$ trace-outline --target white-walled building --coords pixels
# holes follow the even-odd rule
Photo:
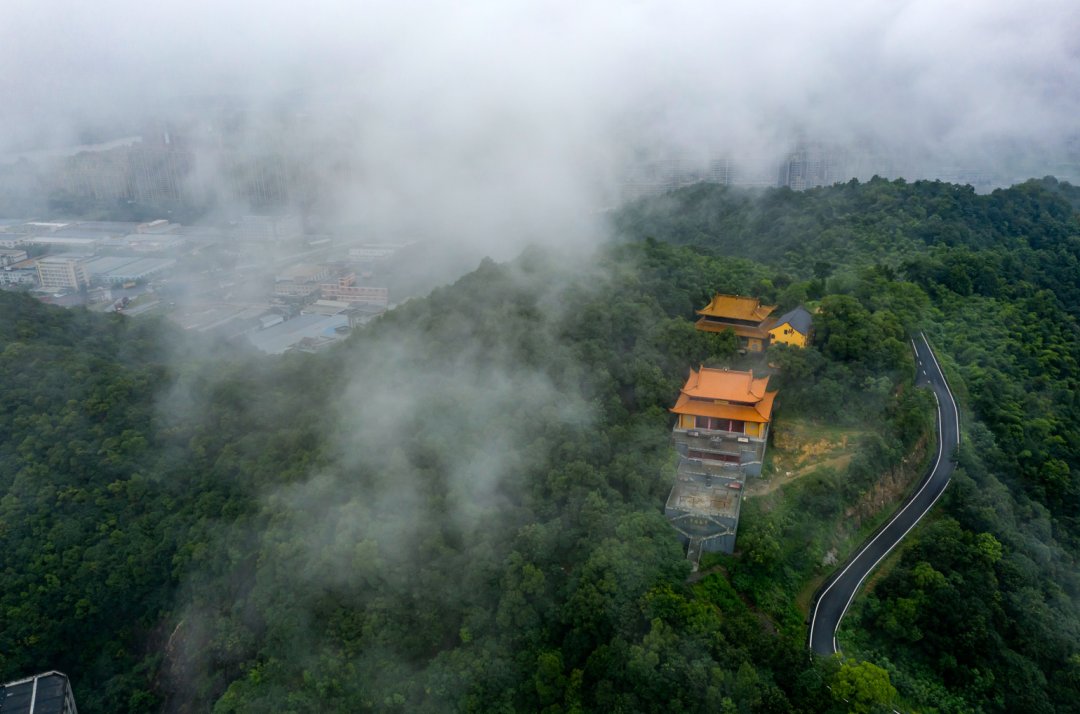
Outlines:
[[[0,249],[0,268],[5,267],[27,260],[28,256],[25,250],[17,249],[8,249]]]
[[[40,286],[47,289],[63,289],[78,290],[89,285],[88,275],[85,269],[85,258],[81,256],[62,255],[48,256],[38,259],[37,263],[38,279]]]

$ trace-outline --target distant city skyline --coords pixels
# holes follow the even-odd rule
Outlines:
[[[775,161],[761,160],[746,162],[734,154],[719,158],[684,151],[677,155],[643,161],[628,169],[624,186],[627,198],[658,193],[701,182],[709,182],[742,187],[784,187],[799,191],[841,183],[854,179],[865,181],[877,176],[885,179],[934,180],[971,186],[982,192],[1049,175],[1074,183],[1080,182],[1080,141],[1076,142],[1072,151],[1060,154],[1054,161],[1046,157],[1028,157],[1026,161],[1013,159],[1011,166],[1006,162],[968,165],[908,157],[866,143],[849,145],[804,138],[790,142],[788,151],[779,152]],[[1008,160],[1008,153],[1002,152],[1001,156]]]
[[[607,236],[601,211],[636,193],[706,178],[736,185],[809,187],[832,180],[874,175],[963,180],[983,189],[1049,173],[1072,179],[1075,150],[1080,99],[1080,19],[1075,1],[1040,0],[1021,6],[1000,1],[939,6],[919,1],[801,4],[772,0],[750,4],[702,2],[470,3],[424,0],[406,7],[392,2],[269,4],[245,0],[157,5],[124,0],[84,7],[59,0],[13,0],[0,31],[0,63],[7,68],[0,117],[0,154],[113,141],[55,172],[22,163],[0,165],[0,215],[104,214],[141,220],[159,212],[183,222],[285,206],[287,210],[397,238],[425,237],[505,259],[530,244],[588,247]],[[825,151],[792,157],[798,137],[850,151],[863,165],[852,166]],[[878,147],[884,162],[862,158],[862,146]]]
[[[72,217],[99,209],[166,211],[201,211],[222,202],[242,211],[305,209],[336,194],[335,177],[350,187],[357,177],[353,170],[355,147],[345,140],[329,148],[334,156],[314,156],[303,136],[290,146],[287,122],[277,124],[279,142],[273,143],[275,124],[260,128],[261,142],[247,136],[254,118],[235,109],[204,120],[187,117],[183,122],[159,120],[144,122],[142,134],[97,144],[34,152],[0,160],[0,184],[6,188],[7,205],[0,205],[3,217],[19,218],[66,208]],[[741,155],[733,150],[719,155],[685,149],[636,157],[627,162],[614,190],[618,201],[658,193],[703,181],[742,187],[784,187],[801,190],[872,177],[939,180],[971,185],[981,192],[1049,174],[1074,183],[1080,179],[1080,139],[1051,161],[1044,156],[1031,156],[1010,166],[992,163],[964,165],[934,158],[901,156],[873,142],[844,143],[818,140],[804,134],[775,146],[772,159]],[[994,157],[1023,155],[1016,146],[1005,146]],[[328,162],[337,166],[328,173]],[[32,194],[38,203],[24,198]]]

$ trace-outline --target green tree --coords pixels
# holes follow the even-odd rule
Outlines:
[[[857,662],[848,660],[844,662],[836,674],[832,683],[832,692],[836,701],[844,706],[850,712],[857,714],[869,714],[888,710],[898,694],[892,685],[887,671],[870,662]]]

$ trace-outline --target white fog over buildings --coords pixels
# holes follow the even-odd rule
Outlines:
[[[147,213],[196,217],[223,205],[249,211],[238,228],[253,239],[290,240],[303,232],[303,220],[357,190],[357,145],[343,136],[335,142],[315,141],[296,126],[302,120],[287,115],[270,120],[234,108],[220,109],[182,120],[146,122],[141,135],[69,149],[0,156],[0,216],[46,212],[76,215],[98,212],[118,217],[140,217]],[[798,191],[855,179],[865,181],[873,177],[940,180],[972,185],[980,193],[1048,173],[1073,182],[1080,180],[1080,138],[1050,155],[1026,156],[1022,148],[1004,143],[986,146],[987,160],[979,164],[932,153],[917,156],[870,141],[824,141],[805,134],[787,143],[753,151],[733,149],[719,154],[709,149],[651,150],[630,156],[615,173],[614,195],[623,199],[659,193],[699,182],[754,188],[785,187]],[[262,214],[289,210],[296,222],[289,224]]]
[[[1046,175],[1080,184],[1080,138],[1073,141],[1050,161],[1044,157],[1017,157],[1018,152],[1007,147],[990,147],[989,152],[1002,158],[999,164],[969,165],[943,156],[911,157],[864,141],[847,144],[800,138],[776,159],[750,159],[733,155],[713,159],[707,152],[696,153],[684,151],[672,156],[639,161],[626,171],[622,189],[626,198],[657,194],[701,182],[749,188],[786,187],[796,192],[853,180],[866,181],[876,176],[887,179],[936,180],[970,186],[982,193]]]
[[[400,276],[415,264],[416,243],[365,241],[350,232],[339,235],[305,234],[302,220],[295,214],[248,214],[222,225],[188,226],[161,218],[142,222],[84,221],[56,218],[0,221],[0,288],[29,291],[43,301],[69,307],[84,306],[92,310],[122,312],[129,315],[159,314],[184,329],[248,343],[267,353],[278,354],[292,350],[314,351],[330,346],[392,307],[387,279],[401,286],[405,298],[413,292]]]
[[[218,109],[172,121],[146,121],[139,136],[71,147],[0,155],[0,215],[24,215],[47,210],[75,215],[104,210],[116,215],[149,210],[182,212],[193,215],[216,205],[243,206],[254,212],[312,203],[327,190],[325,180],[340,177],[347,152],[340,146],[323,147],[336,171],[320,172],[313,171],[315,152],[288,129],[271,122],[270,128],[253,128],[255,121],[242,111]]]

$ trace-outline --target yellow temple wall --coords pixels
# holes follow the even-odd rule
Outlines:
[[[798,347],[805,347],[807,343],[806,336],[800,333],[785,323],[785,325],[778,326],[769,331],[772,338],[772,343],[786,344]],[[791,334],[784,334],[788,332]]]

